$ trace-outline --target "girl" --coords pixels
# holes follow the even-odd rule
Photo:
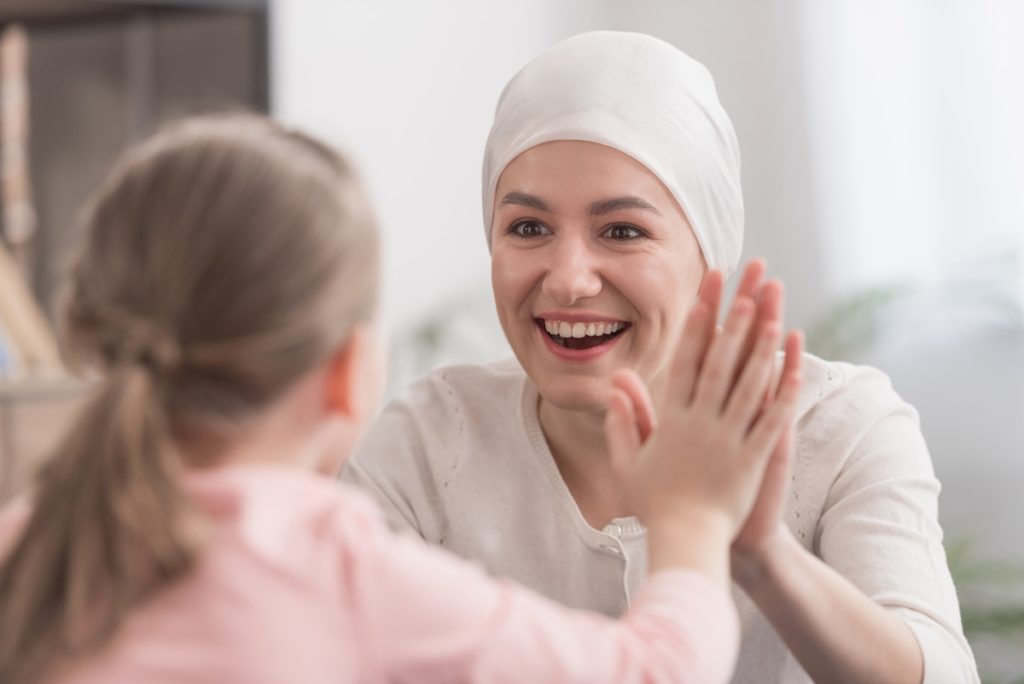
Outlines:
[[[36,682],[323,682],[390,681],[724,682],[731,670],[738,642],[735,610],[728,592],[728,547],[753,503],[770,451],[792,419],[799,382],[799,337],[790,336],[787,368],[771,403],[763,405],[781,335],[776,321],[759,325],[753,349],[742,347],[754,325],[753,301],[740,297],[720,335],[713,331],[722,281],[713,273],[689,318],[661,408],[662,429],[640,446],[650,426],[633,409],[649,402],[635,374],[618,374],[606,425],[626,496],[649,529],[650,574],[622,621],[565,608],[386,529],[368,500],[322,475],[334,475],[375,402],[381,381],[380,358],[370,333],[376,288],[376,230],[365,198],[344,162],[324,145],[258,117],[237,116],[191,120],[159,134],[130,152],[92,200],[84,216],[85,245],[73,269],[65,310],[64,342],[74,358],[104,372],[96,394],[46,466],[29,498],[4,511],[0,523],[0,681],[9,684]]]

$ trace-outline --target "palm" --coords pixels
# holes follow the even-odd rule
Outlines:
[[[756,556],[768,543],[779,530],[782,524],[782,515],[787,499],[790,469],[793,449],[793,431],[791,427],[783,435],[772,454],[766,469],[759,494],[747,519],[733,543],[732,552],[741,556],[750,557]]]

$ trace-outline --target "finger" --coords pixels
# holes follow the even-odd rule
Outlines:
[[[755,321],[757,329],[769,324],[778,324],[781,330],[784,317],[784,287],[779,280],[773,279],[764,283],[758,293],[757,315]],[[756,335],[751,335],[750,340],[751,344],[756,343]]]
[[[670,380],[659,397],[662,401],[666,395],[688,404],[692,399],[697,377],[713,338],[722,330],[716,326],[724,288],[724,277],[721,271],[714,268],[705,273],[700,286],[697,300],[691,308],[679,339],[669,372]]]
[[[801,331],[791,331],[787,336],[781,356],[781,364],[779,361],[780,355],[777,355],[773,368],[772,378],[769,384],[768,390],[763,398],[761,410],[766,410],[777,395],[781,387],[781,379],[790,369],[794,363],[800,362],[803,349],[802,336]],[[793,347],[796,343],[800,346]]]
[[[669,377],[665,390],[668,396],[688,404],[691,399],[697,375],[711,341],[716,333],[715,328],[724,285],[724,280],[721,271],[713,269],[704,274],[697,298],[688,314],[678,341],[669,372]]]
[[[755,325],[761,321],[760,311],[762,306],[762,295],[763,287],[761,282],[766,270],[766,265],[763,259],[757,258],[750,261],[745,268],[739,285],[736,291],[735,297],[746,296],[758,303],[759,316],[755,321]],[[752,350],[756,339],[756,334],[751,334],[740,358],[746,358]]]
[[[769,280],[759,287],[755,293],[754,298],[757,303],[755,319],[740,355],[740,369],[753,352],[758,339],[759,331],[763,330],[766,325],[773,323],[778,323],[781,331],[782,327],[783,301],[783,288],[781,282],[777,280]],[[734,380],[738,380],[738,376]]]
[[[745,268],[739,285],[736,292],[736,296],[745,296],[756,300],[761,286],[761,282],[766,270],[766,265],[764,260],[760,258],[755,258],[749,262]]]
[[[741,347],[751,325],[754,314],[754,302],[742,295],[734,301],[722,333],[716,336],[712,342],[700,371],[693,405],[700,405],[716,415],[721,412],[725,400],[729,392]]]
[[[636,417],[641,443],[645,442],[652,432],[656,429],[657,419],[653,401],[647,386],[635,371],[628,369],[621,369],[612,375],[612,383],[615,388],[621,390],[625,393],[631,404]]]
[[[641,441],[635,413],[628,395],[620,389],[613,389],[607,408],[604,423],[604,430],[609,453],[609,459],[613,469],[618,475],[625,475],[634,461],[641,445]]]
[[[781,334],[778,323],[772,322],[763,326],[756,338],[756,345],[749,357],[744,362],[739,379],[729,394],[724,415],[725,420],[745,435],[762,407],[764,399],[771,387],[772,375],[776,363],[775,358],[779,345]]]
[[[792,447],[795,429],[790,424],[784,431],[778,442],[768,458],[762,478],[760,489],[758,496],[758,502],[780,511],[784,506],[792,469],[793,451]]]
[[[703,278],[699,294],[699,300],[704,302],[710,317],[710,323],[702,327],[699,341],[697,366],[698,370],[703,363],[711,343],[718,331],[717,326],[724,290],[724,275],[719,269],[712,269]],[[687,402],[691,399],[692,391],[684,397]]]
[[[780,380],[788,373],[799,372],[800,365],[802,361],[804,342],[802,331],[794,330],[789,333],[785,342],[784,351],[784,362],[780,376]],[[776,388],[775,395],[781,390],[781,382]]]
[[[748,434],[747,442],[751,445],[751,454],[765,454],[770,453],[781,437],[784,431],[794,423],[797,401],[802,383],[801,369],[802,363],[802,334],[798,331],[794,331],[787,337],[785,369],[780,380],[778,391],[774,399],[763,411]]]
[[[662,399],[666,398],[688,404],[691,400],[700,370],[715,333],[714,327],[716,314],[704,299],[698,299],[688,315],[673,358]]]
[[[711,269],[704,274],[698,292],[698,300],[706,302],[709,308],[717,313],[720,306],[724,285],[724,277],[721,271],[717,269]]]

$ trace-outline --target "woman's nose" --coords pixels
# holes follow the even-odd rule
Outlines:
[[[601,291],[602,283],[597,267],[597,261],[591,250],[584,240],[576,236],[568,236],[562,235],[550,255],[542,287],[544,293],[550,297],[560,306],[571,306],[582,299],[595,296]]]

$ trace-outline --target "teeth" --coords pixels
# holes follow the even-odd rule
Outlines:
[[[551,335],[563,338],[577,338],[610,335],[623,329],[626,324],[621,322],[607,323],[603,322],[589,323],[579,322],[571,323],[563,321],[544,320],[544,329]]]

